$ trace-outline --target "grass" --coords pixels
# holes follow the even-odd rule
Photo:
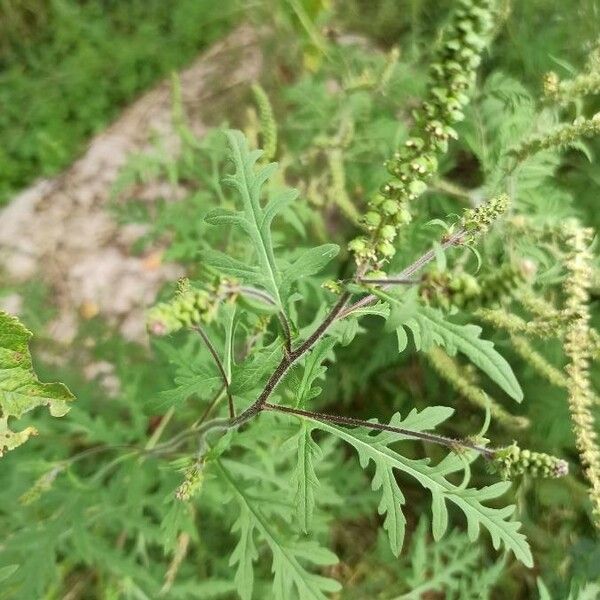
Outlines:
[[[217,3],[207,0],[179,0],[173,3],[162,0],[94,0],[87,2],[72,0],[0,0],[0,169],[0,204],[6,203],[13,194],[40,176],[49,176],[68,166],[82,149],[89,138],[102,129],[116,116],[121,108],[166,74],[186,64],[203,48],[221,36],[234,19],[236,0],[227,0]]]

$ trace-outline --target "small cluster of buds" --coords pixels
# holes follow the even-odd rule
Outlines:
[[[197,494],[202,484],[203,478],[203,462],[197,461],[186,470],[184,480],[176,490],[175,495],[177,499],[183,502],[187,502]]]
[[[502,194],[475,208],[466,210],[461,220],[461,227],[465,230],[467,237],[465,241],[469,242],[474,240],[478,235],[486,233],[492,224],[499,218],[506,213],[510,205],[510,200],[507,194]]]
[[[544,90],[544,94],[548,99],[563,105],[576,101],[581,98],[586,96],[600,93],[600,71],[591,71],[577,75],[573,79],[561,81],[555,72],[550,72],[545,75],[543,84]]]
[[[451,307],[466,308],[484,307],[500,304],[504,301],[512,298],[531,277],[536,267],[530,260],[525,261],[506,263],[488,274],[482,276],[477,279],[468,273],[462,272],[442,271],[436,268],[430,269],[421,279],[419,291],[421,299],[428,304],[448,311]]]
[[[568,475],[569,467],[566,461],[553,456],[546,454],[519,448],[516,442],[509,446],[495,451],[492,461],[492,465],[501,475],[505,479],[510,479],[517,476],[525,475],[529,475],[540,478],[559,478]]]
[[[58,475],[65,470],[66,465],[61,463],[57,465],[37,479],[33,486],[20,496],[19,502],[24,505],[28,505],[34,503],[46,492],[51,489],[52,486]]]
[[[416,116],[416,126],[413,134],[385,165],[392,178],[382,186],[370,201],[368,211],[360,221],[368,233],[350,242],[349,250],[354,253],[357,263],[378,266],[395,254],[394,240],[400,228],[412,221],[408,203],[419,197],[427,188],[427,182],[438,170],[438,154],[447,151],[449,140],[458,137],[452,125],[464,118],[463,110],[470,99],[470,94],[481,59],[481,54],[488,41],[493,25],[493,10],[494,0],[459,0],[457,9],[439,53],[439,59],[431,67],[431,82],[427,99]]]
[[[595,524],[600,528],[600,449],[594,407],[594,396],[590,363],[592,348],[590,301],[590,289],[594,256],[590,248],[595,233],[593,229],[581,227],[577,221],[568,220],[564,224],[564,232],[568,253],[565,265],[568,273],[563,285],[565,300],[564,310],[569,316],[564,338],[564,350],[568,360],[566,367],[568,399],[572,423],[581,462],[584,467],[586,476],[590,484],[588,493],[593,506]]]
[[[568,147],[582,138],[593,137],[600,134],[600,112],[589,119],[582,116],[576,118],[572,124],[562,125],[550,132],[534,136],[526,140],[517,146],[511,151],[517,162],[521,162],[527,158],[541,151],[555,148],[560,149]]]
[[[454,273],[447,271],[443,271],[433,268],[423,276],[421,281],[419,291],[421,299],[428,304],[448,311],[452,306],[463,307],[477,300],[482,292],[479,284],[473,276],[464,272]]]
[[[535,264],[531,261],[526,260],[519,262],[509,262],[501,266],[490,273],[480,278],[479,282],[481,287],[479,302],[480,306],[490,306],[512,298],[517,290],[530,280],[535,271]]]
[[[218,294],[206,290],[193,288],[186,278],[179,281],[179,288],[174,298],[168,302],[159,303],[147,312],[147,327],[149,332],[155,335],[166,335],[187,327],[203,323],[210,323],[214,318],[219,305],[216,299]]]
[[[270,101],[264,89],[258,84],[253,84],[252,90],[259,113],[260,125],[262,138],[263,160],[270,161],[275,157],[277,149],[277,128]]]

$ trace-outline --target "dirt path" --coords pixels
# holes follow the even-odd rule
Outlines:
[[[57,341],[69,343],[76,334],[79,319],[99,314],[110,324],[118,328],[127,339],[141,341],[146,339],[143,310],[152,303],[163,282],[176,278],[180,273],[178,266],[160,262],[160,248],[150,249],[145,257],[131,254],[132,245],[144,232],[140,225],[118,226],[108,209],[112,189],[120,170],[130,155],[151,149],[151,137],[160,136],[169,152],[177,152],[177,139],[172,126],[171,84],[168,79],[143,96],[130,107],[104,132],[93,139],[84,155],[65,172],[52,179],[40,181],[16,197],[0,213],[0,267],[4,283],[20,283],[34,279],[42,280],[52,292],[52,301],[58,309],[58,317],[50,324],[49,333]],[[257,35],[251,28],[241,27],[215,45],[180,74],[183,104],[193,131],[200,136],[205,131],[207,114],[214,111],[215,102],[228,107],[244,91],[247,85],[259,77],[263,62]],[[19,297],[14,295],[4,300],[8,310],[18,313]],[[144,196],[149,197],[160,195],[160,190],[149,189]]]

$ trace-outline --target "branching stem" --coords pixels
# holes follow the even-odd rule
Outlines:
[[[348,307],[346,307],[352,293],[344,292],[321,323],[311,335],[295,349],[287,350],[280,362],[272,373],[256,401],[236,417],[230,414],[229,420],[221,419],[214,419],[205,423],[196,433],[200,434],[201,440],[213,429],[222,429],[237,428],[249,421],[266,408],[270,410],[292,411],[286,407],[277,407],[268,403],[269,398],[292,366],[313,347],[316,342],[322,337],[333,322],[346,316],[357,309],[370,304],[378,299],[375,295],[370,294]],[[398,274],[393,276],[382,285],[382,290],[393,286],[397,280],[404,282],[435,258],[435,250],[431,249]],[[461,446],[475,450],[488,458],[493,457],[493,451],[477,445],[427,433],[413,432],[417,438],[451,447]],[[370,427],[374,429],[391,430],[387,425],[375,424],[348,417],[339,417],[331,415],[323,415],[327,420],[344,424]],[[462,228],[442,242],[441,246],[443,250],[461,243],[467,232]],[[262,292],[251,288],[243,288],[245,292],[272,304],[273,300]],[[360,281],[365,273],[359,269],[355,278]],[[311,413],[311,418],[318,418],[323,413]],[[396,431],[397,427],[394,431],[410,436],[410,431]]]
[[[402,271],[398,274],[390,276],[380,288],[384,290],[388,289],[397,283],[403,283],[430,262],[436,258],[436,250],[430,249]],[[344,309],[337,317],[342,319],[359,309],[372,304],[378,300],[377,296],[373,294],[369,294]],[[460,229],[442,242],[441,245],[442,251],[451,247],[459,245],[463,242],[467,233],[464,229]],[[368,282],[373,283],[373,279]]]
[[[327,315],[311,335],[294,350],[291,346],[291,339],[286,318],[280,313],[279,317],[284,329],[286,340],[286,352],[268,380],[256,401],[236,417],[232,412],[233,401],[229,392],[228,382],[221,362],[212,345],[202,330],[198,328],[222,373],[230,402],[230,419],[217,418],[206,422],[193,432],[200,436],[200,448],[203,447],[205,437],[212,430],[225,430],[239,427],[252,419],[264,410],[276,411],[344,425],[365,427],[375,430],[388,431],[455,449],[460,448],[473,450],[491,460],[494,456],[496,451],[466,440],[459,440],[430,433],[410,430],[348,417],[332,415],[270,404],[268,400],[291,367],[314,346],[336,320],[343,318],[358,309],[371,304],[377,300],[377,296],[371,293],[348,307],[351,292],[343,292]],[[381,284],[381,289],[387,289],[395,285],[403,285],[415,283],[411,277],[436,257],[435,249],[430,249],[398,274],[384,280],[364,280],[374,284]],[[247,287],[237,287],[234,291],[256,297],[271,305],[276,304],[272,298],[260,290]],[[444,250],[462,243],[467,233],[464,229],[460,229],[442,242],[441,247]],[[364,269],[359,268],[355,277],[355,281],[363,281]]]
[[[288,353],[286,353],[267,382],[263,390],[255,402],[236,418],[231,419],[230,423],[231,427],[238,427],[251,419],[262,410],[263,407],[279,383],[286,374],[292,365],[296,363],[303,355],[311,349],[314,345],[325,333],[332,323],[336,320],[350,298],[350,294],[346,292],[342,294],[336,303],[325,318],[317,328],[300,346]]]

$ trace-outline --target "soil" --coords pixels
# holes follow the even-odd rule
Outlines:
[[[138,225],[119,226],[110,209],[113,188],[120,171],[130,156],[150,150],[159,135],[162,147],[175,154],[178,150],[178,139],[172,123],[172,86],[169,78],[138,99],[106,130],[92,140],[84,154],[67,170],[55,178],[41,180],[14,198],[0,213],[0,287],[10,286],[15,289],[27,281],[35,280],[44,282],[57,315],[49,324],[47,334],[56,341],[68,344],[76,337],[80,320],[100,316],[129,340],[145,343],[146,339],[144,311],[154,300],[161,285],[182,275],[180,266],[163,262],[161,247],[149,248],[142,257],[131,250],[145,229]],[[263,64],[258,34],[244,25],[216,44],[179,74],[183,105],[190,127],[200,137],[209,125],[215,105],[233,107],[247,94],[248,85],[259,78]],[[136,197],[152,200],[165,195],[164,184],[150,183],[144,191],[136,190]],[[23,301],[18,292],[2,298],[6,310],[18,313]],[[177,190],[167,190],[172,198],[177,196]]]

